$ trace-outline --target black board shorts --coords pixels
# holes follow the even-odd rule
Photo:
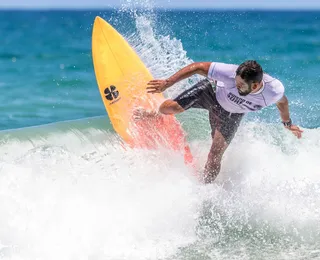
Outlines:
[[[213,138],[216,129],[222,134],[228,145],[231,142],[239,126],[244,114],[242,113],[231,113],[223,109],[216,99],[215,91],[215,87],[208,79],[204,79],[182,93],[174,99],[184,110],[191,108],[196,108],[207,109],[209,112],[209,119],[212,131],[212,136]]]

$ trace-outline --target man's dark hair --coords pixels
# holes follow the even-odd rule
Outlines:
[[[259,83],[262,81],[263,75],[263,70],[262,68],[256,61],[252,60],[248,60],[239,65],[239,66],[236,71],[236,75],[241,77],[245,82],[250,83]]]

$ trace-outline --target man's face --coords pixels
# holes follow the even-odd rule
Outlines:
[[[236,86],[238,91],[241,96],[245,96],[251,93],[252,89],[251,83],[250,85],[243,80],[240,76],[236,76],[235,80],[236,82]]]

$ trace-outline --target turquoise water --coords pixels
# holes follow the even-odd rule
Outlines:
[[[36,11],[32,12],[2,11],[0,21],[1,43],[0,58],[1,78],[0,85],[2,92],[1,103],[3,114],[0,129],[11,129],[85,117],[100,116],[105,114],[96,85],[91,57],[91,40],[92,24],[95,16],[100,15],[110,22],[135,46],[143,44],[142,49],[148,49],[148,53],[139,53],[155,77],[166,77],[186,63],[193,61],[210,60],[239,63],[246,59],[257,59],[267,72],[281,79],[285,85],[290,99],[295,122],[306,127],[312,128],[320,126],[319,107],[317,103],[319,78],[318,71],[320,43],[319,38],[319,12],[249,12],[179,11],[163,12],[150,11],[137,17],[132,14],[114,11],[73,11],[57,12]],[[153,66],[156,59],[164,68]],[[264,120],[267,113],[258,117]],[[153,30],[153,36],[148,34],[148,30]]]
[[[319,228],[320,185],[319,178],[320,136],[319,74],[320,48],[320,12],[250,11],[170,11],[149,9],[136,11],[127,6],[117,10],[85,11],[0,11],[0,79],[2,119],[0,125],[0,259],[240,259],[320,259]],[[257,59],[269,74],[279,78],[285,85],[293,121],[304,129],[304,137],[299,141],[281,127],[277,109],[273,106],[246,117],[224,158],[221,174],[215,184],[203,186],[193,177],[190,169],[184,165],[182,156],[166,150],[153,151],[135,150],[125,147],[114,132],[106,114],[95,80],[91,55],[91,41],[92,25],[96,15],[102,16],[120,31],[137,52],[155,77],[165,78],[189,63],[200,60],[239,63],[246,59]],[[201,167],[205,162],[210,145],[210,132],[206,111],[187,111],[178,117],[188,135],[192,151]],[[195,77],[176,85],[165,94],[172,98],[199,78]]]

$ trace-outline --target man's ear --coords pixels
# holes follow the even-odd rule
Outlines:
[[[259,84],[260,83],[252,83],[252,90],[254,90],[258,88]]]

